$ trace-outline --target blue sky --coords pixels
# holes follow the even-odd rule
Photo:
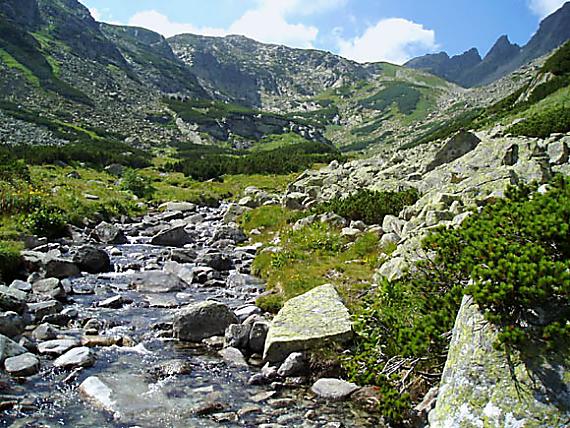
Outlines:
[[[180,33],[193,33],[218,36],[229,34],[242,34],[265,43],[279,43],[294,47],[325,49],[357,61],[386,61],[402,63],[414,56],[444,50],[453,55],[476,46],[484,56],[499,36],[506,33],[513,42],[525,44],[537,28],[540,20],[560,7],[566,0],[206,0],[79,0],[91,10],[93,16],[100,21],[145,27],[156,31],[168,37]]]

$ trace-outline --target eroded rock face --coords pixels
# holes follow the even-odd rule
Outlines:
[[[283,361],[289,354],[317,347],[329,341],[343,342],[351,338],[353,334],[349,311],[344,305],[334,286],[328,284],[316,288],[287,302],[271,323],[265,343],[264,359],[271,362]]]
[[[568,353],[548,356],[538,351],[535,357],[523,361],[516,355],[512,357],[512,373],[509,367],[508,360],[504,353],[494,349],[493,344],[497,338],[497,333],[484,319],[481,313],[470,297],[466,296],[457,317],[449,352],[442,379],[435,409],[429,415],[430,426],[434,428],[441,427],[478,427],[483,426],[506,427],[563,427],[570,417],[570,375],[568,371],[570,360]]]

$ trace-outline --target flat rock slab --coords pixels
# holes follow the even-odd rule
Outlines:
[[[311,391],[321,398],[332,400],[342,400],[348,397],[358,390],[358,386],[352,383],[338,379],[327,378],[323,378],[316,381],[312,386]]]
[[[93,352],[90,348],[86,347],[78,347],[70,350],[65,353],[58,358],[54,362],[54,366],[65,369],[71,369],[81,367],[90,367],[94,365],[95,361],[95,356]]]
[[[40,362],[38,358],[34,355],[30,353],[26,353],[13,357],[7,358],[4,363],[5,368],[6,372],[13,376],[18,377],[22,377],[31,376],[39,372],[40,366]]]
[[[353,334],[352,325],[349,312],[343,303],[340,296],[332,285],[328,284],[316,288],[302,295],[288,301],[274,319],[270,326],[265,343],[264,356],[265,361],[276,362],[284,361],[292,353],[306,350],[321,346],[326,342],[344,342],[350,339]]]
[[[40,354],[45,354],[58,356],[65,353],[71,349],[80,345],[80,341],[76,339],[56,339],[43,342],[38,345],[38,350]]]

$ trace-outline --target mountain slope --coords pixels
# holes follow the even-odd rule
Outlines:
[[[535,59],[547,54],[561,45],[570,38],[570,2],[567,2],[557,11],[542,21],[537,32],[525,46],[521,48],[517,45],[510,42],[507,36],[501,36],[486,56],[482,60],[476,49],[472,49],[462,54],[450,58],[446,53],[432,54],[410,60],[405,66],[426,71],[441,77],[465,87],[479,86],[491,83],[503,77]]]

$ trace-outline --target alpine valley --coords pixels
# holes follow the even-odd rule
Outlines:
[[[570,1],[544,19],[528,43],[519,47],[503,35],[483,58],[476,48],[452,57],[444,52],[412,59],[403,66],[386,63],[358,63],[328,52],[261,43],[243,36],[210,37],[184,33],[167,39],[148,29],[99,23],[78,0],[0,0],[0,401],[0,427],[329,427],[570,427]]]

